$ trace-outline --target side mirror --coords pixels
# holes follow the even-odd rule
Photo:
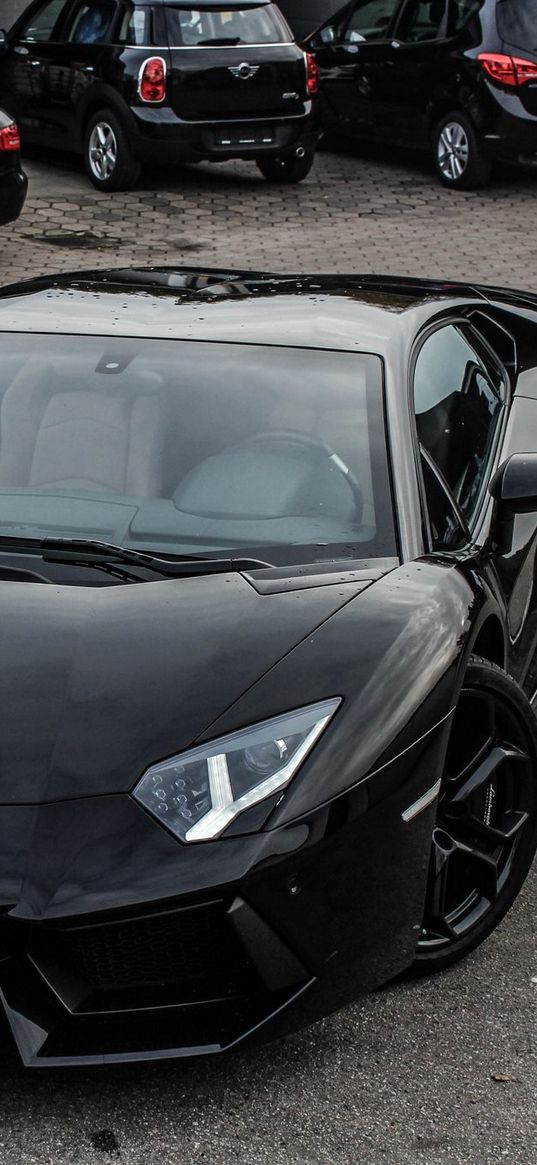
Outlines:
[[[499,467],[489,485],[489,492],[498,505],[514,514],[537,512],[537,452],[513,454]]]

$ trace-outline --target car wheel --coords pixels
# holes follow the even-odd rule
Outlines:
[[[140,164],[132,155],[126,132],[117,116],[111,110],[101,110],[92,117],[86,128],[84,151],[85,167],[90,180],[97,189],[112,191],[130,189],[135,185],[140,173]]]
[[[492,168],[491,162],[485,155],[479,142],[476,131],[470,119],[463,112],[454,112],[445,116],[437,125],[434,132],[434,158],[437,172],[441,180],[446,186],[457,189],[476,189],[486,184],[489,180]]]
[[[466,955],[490,934],[513,903],[530,868],[537,844],[537,722],[530,704],[517,683],[497,665],[473,656],[468,666],[451,728],[434,827],[424,916],[411,976],[442,970]]]
[[[303,180],[309,173],[312,167],[315,156],[315,146],[296,146],[293,151],[287,152],[277,157],[257,159],[257,165],[264,178],[271,183],[282,184],[295,184]]]

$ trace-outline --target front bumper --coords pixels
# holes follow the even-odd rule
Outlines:
[[[139,106],[131,108],[131,146],[138,159],[145,163],[163,164],[185,161],[223,161],[235,158],[245,159],[269,156],[277,156],[300,142],[315,143],[319,132],[319,122],[317,114],[309,103],[305,113],[299,116],[213,121],[181,121],[170,108],[153,108]]]
[[[26,198],[28,182],[26,176],[19,167],[0,173],[0,225],[5,225],[17,219],[21,212]]]
[[[243,1043],[276,1037],[325,1015],[394,976],[412,961],[424,898],[435,804],[408,821],[402,815],[429,788],[444,749],[445,723],[370,778],[304,818],[265,832],[183,847],[126,794],[44,805],[0,807],[0,998],[24,1064],[34,1067],[192,1056],[222,1052]]]

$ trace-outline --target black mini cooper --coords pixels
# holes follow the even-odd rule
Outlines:
[[[1,42],[0,100],[9,94],[10,107],[18,119],[23,140],[83,153],[88,176],[97,188],[111,191],[134,186],[142,163],[242,159],[254,159],[266,180],[293,184],[305,178],[313,162],[316,139],[314,100],[317,88],[316,67],[312,58],[297,46],[283,17],[270,0],[197,0],[196,7],[175,0],[36,0]]]

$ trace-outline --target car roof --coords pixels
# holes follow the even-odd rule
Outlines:
[[[126,336],[161,339],[184,339],[362,351],[382,353],[392,338],[414,324],[408,315],[424,318],[449,305],[483,298],[479,291],[469,285],[366,275],[287,275],[181,267],[90,271],[36,279],[0,289],[0,331],[51,334]]]

